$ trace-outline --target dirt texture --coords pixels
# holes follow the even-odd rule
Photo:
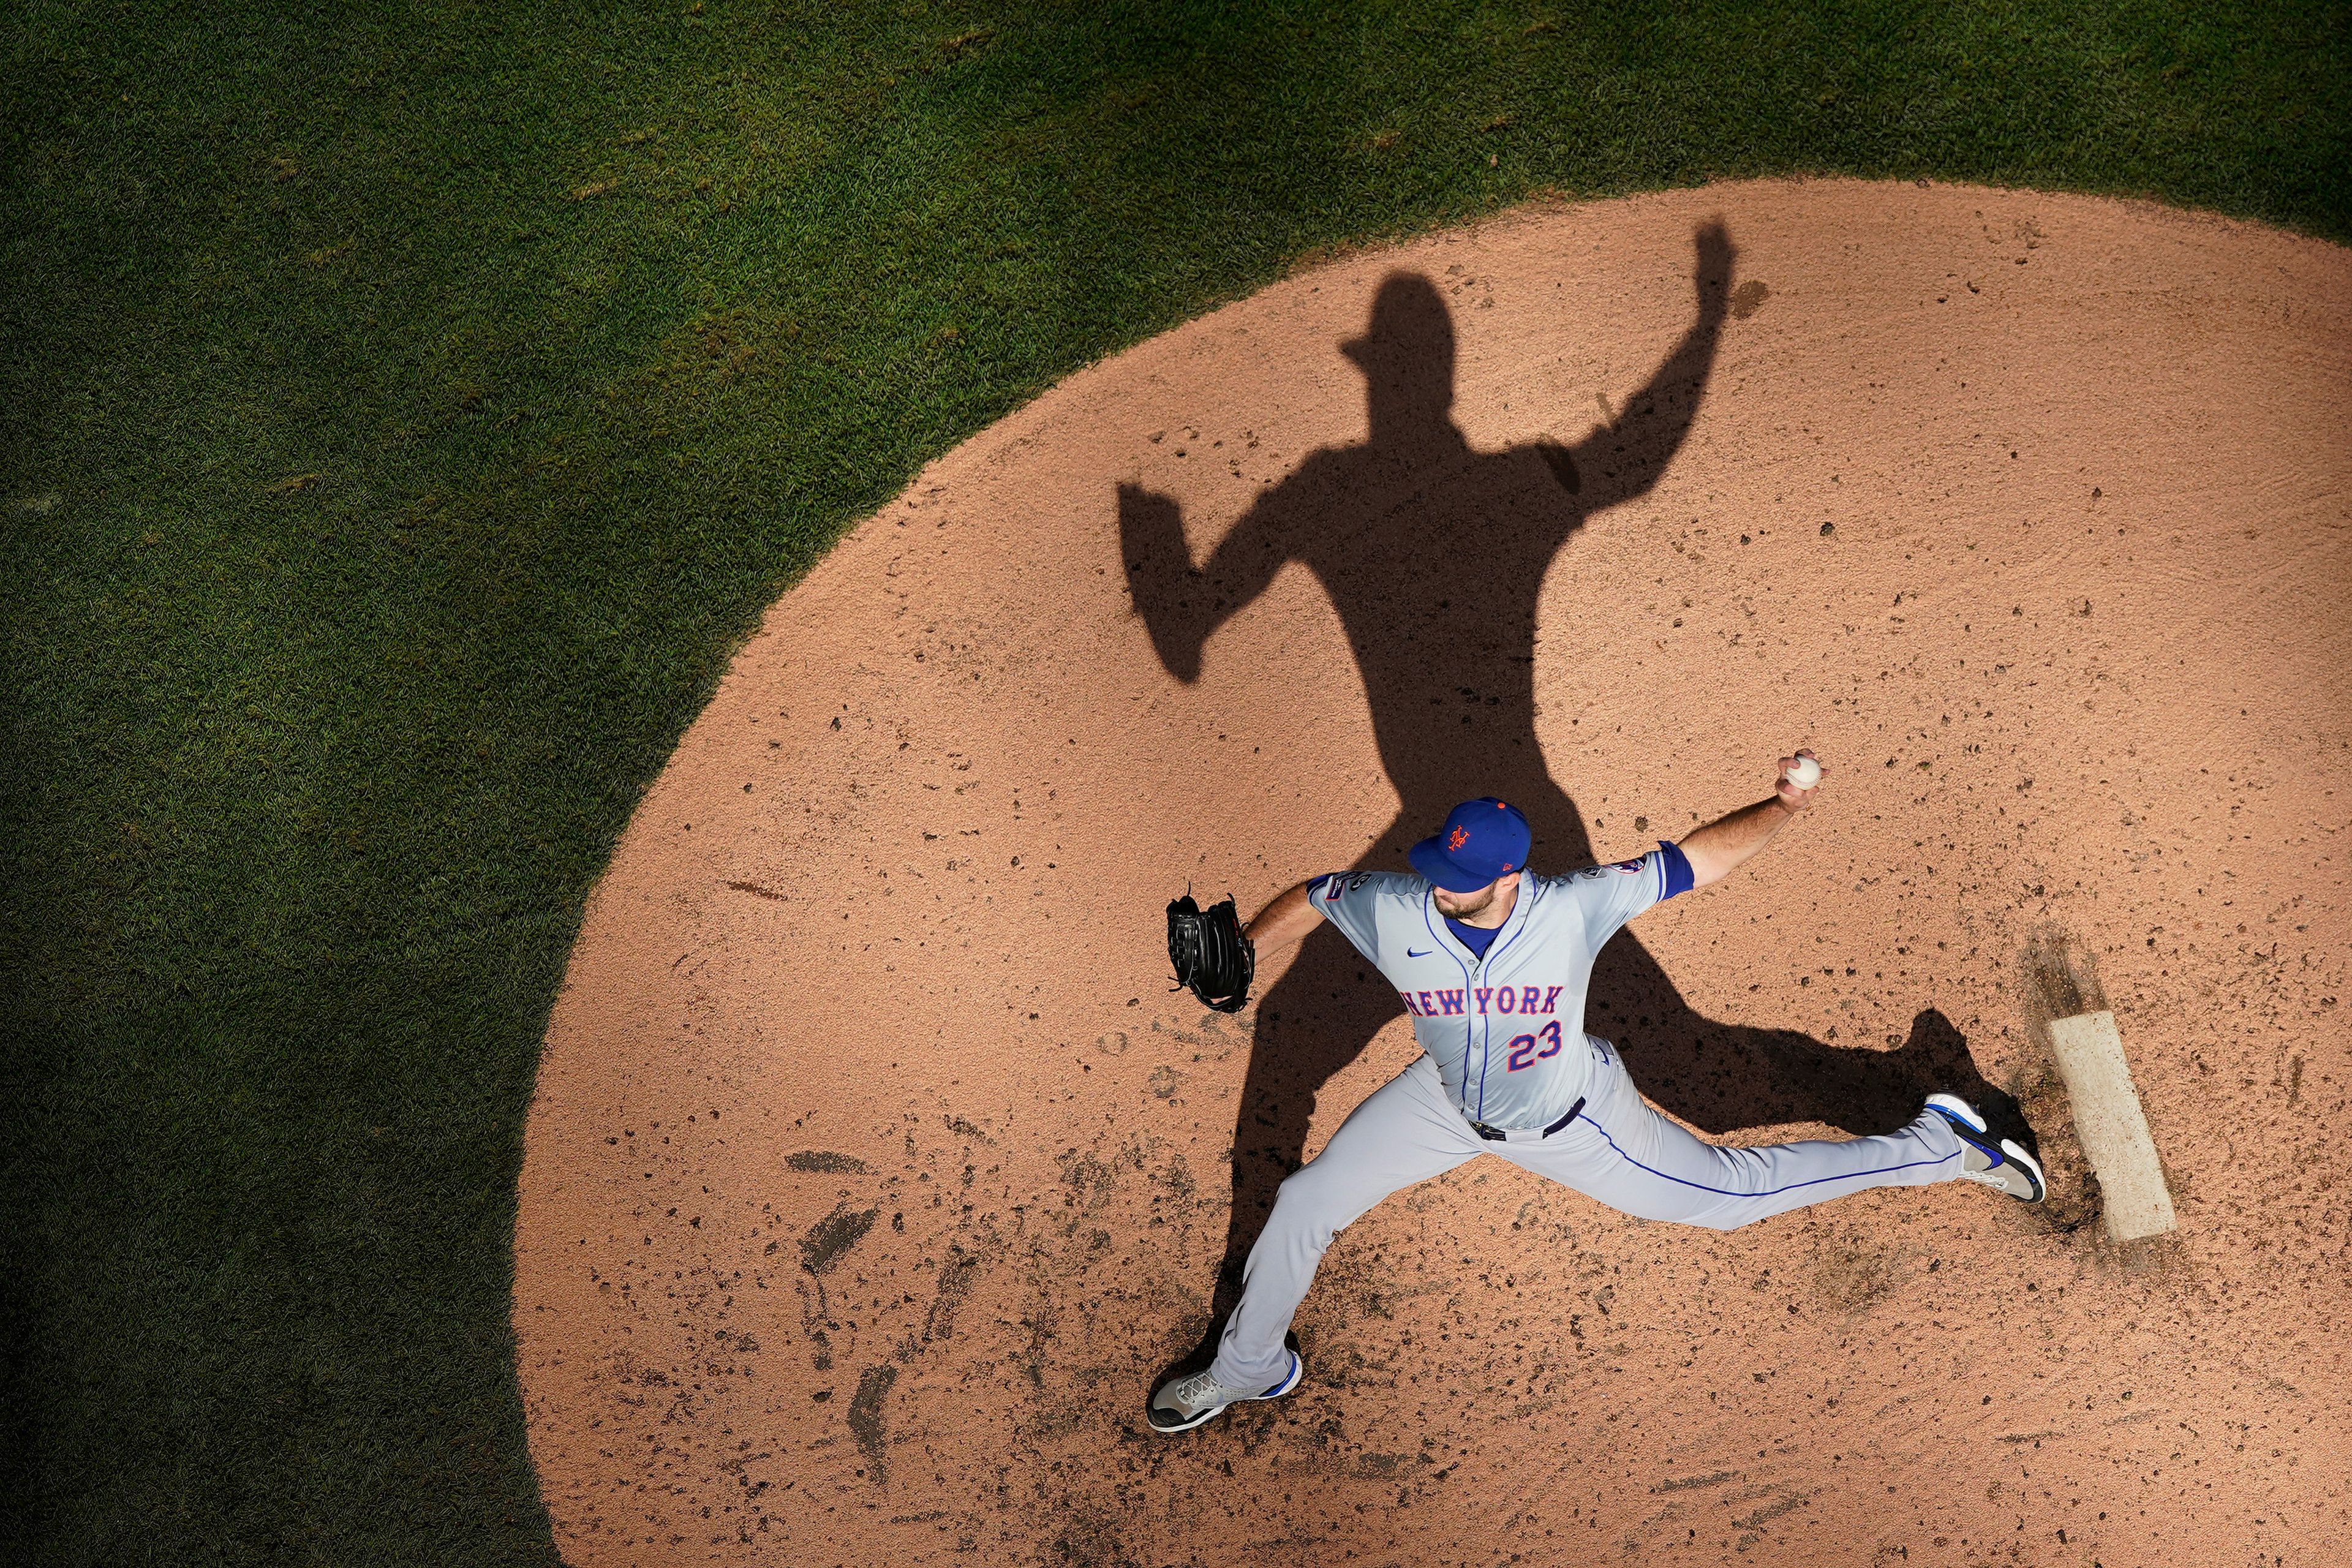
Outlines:
[[[1775,181],[1523,211],[1480,228],[1333,260],[1082,373],[932,466],[774,606],[639,810],[593,901],[550,1028],[521,1184],[514,1318],[533,1450],[561,1548],[574,1564],[1759,1563],[2320,1564],[2352,1533],[2347,1379],[2347,820],[2352,772],[2352,255],[2318,242],[2147,205],[1969,187]],[[1228,1018],[1167,990],[1163,905],[1186,889],[1255,904],[1313,872],[1389,866],[1458,798],[1494,793],[1528,811],[1541,868],[1620,858],[1769,792],[1774,758],[1809,742],[1830,768],[1814,810],[1732,879],[1641,918],[1603,955],[1590,1016],[1660,1106],[1733,1142],[1892,1129],[1940,1083],[2033,1128],[2056,1188],[2040,1210],[1967,1184],[1870,1193],[1724,1235],[1633,1221],[1490,1159],[1393,1198],[1340,1236],[1298,1321],[1305,1386],[1175,1439],[1145,1429],[1149,1385],[1201,1348],[1275,1184],[1413,1050],[1397,1001],[1329,929],[1262,964],[1256,1004]],[[2181,1215],[2179,1235],[2127,1251],[2106,1244],[2040,1025],[2082,1005],[2114,1008]]]

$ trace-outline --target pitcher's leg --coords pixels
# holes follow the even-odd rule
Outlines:
[[[1333,1236],[1392,1193],[1460,1165],[1486,1148],[1448,1104],[1433,1064],[1423,1058],[1366,1100],[1350,1114],[1321,1153],[1282,1183],[1275,1206],[1247,1260],[1241,1301],[1226,1322],[1212,1370],[1217,1382],[1232,1389],[1269,1386],[1288,1366],[1284,1337]]]
[[[1727,1230],[1796,1208],[1877,1186],[1927,1184],[1962,1174],[1962,1143],[1946,1119],[1929,1110],[1897,1132],[1879,1136],[1739,1148],[1709,1145],[1647,1104],[1606,1042],[1594,1041],[1593,1089],[1578,1121],[1542,1145],[1510,1145],[1496,1151],[1627,1214]]]

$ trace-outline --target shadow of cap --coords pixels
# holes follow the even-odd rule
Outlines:
[[[1424,373],[1441,369],[1450,371],[1454,353],[1454,337],[1450,311],[1436,286],[1420,274],[1394,273],[1384,279],[1376,293],[1365,333],[1341,342],[1339,351],[1369,374],[1377,370],[1409,367]]]

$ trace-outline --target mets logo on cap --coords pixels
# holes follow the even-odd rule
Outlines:
[[[1414,868],[1436,887],[1451,892],[1473,892],[1525,865],[1533,835],[1522,812],[1496,797],[1482,797],[1454,806],[1437,834],[1412,846],[1407,856]]]

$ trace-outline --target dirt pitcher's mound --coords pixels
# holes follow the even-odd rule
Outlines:
[[[551,1026],[521,1184],[515,1315],[533,1450],[562,1551],[575,1563],[2319,1563],[2347,1536],[2347,813],[2352,803],[2352,258],[2324,244],[2142,205],[1986,190],[1777,181],[1551,209],[1323,267],[1085,372],[935,465],[777,605],[636,816],[593,904]],[[1724,1138],[1889,1128],[1944,1083],[2037,1124],[2057,1190],[2038,1212],[1968,1184],[1867,1194],[1726,1236],[1632,1221],[1488,1159],[1383,1205],[1340,1237],[1299,1321],[1306,1385],[1173,1440],[1143,1427],[1149,1383],[1199,1342],[1276,1180],[1412,1051],[1402,1010],[1328,930],[1265,966],[1255,1009],[1224,1018],[1166,989],[1163,904],[1187,887],[1251,906],[1306,874],[1397,859],[1456,797],[1496,793],[1529,809],[1541,868],[1619,858],[1769,791],[1776,755],[1809,742],[1831,767],[1815,810],[1733,880],[1647,915],[1611,947],[1589,1016],[1661,1106]],[[2117,1015],[2182,1220],[2176,1239],[2126,1254],[2105,1244],[2032,1023],[2053,1005],[2024,955],[2060,951]]]

